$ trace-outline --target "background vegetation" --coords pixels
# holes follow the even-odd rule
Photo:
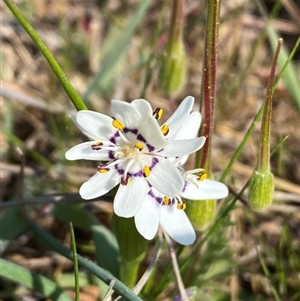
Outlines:
[[[1,35],[1,204],[0,250],[2,254],[1,264],[0,300],[69,300],[74,297],[74,281],[73,262],[65,258],[66,254],[42,242],[50,234],[66,246],[70,247],[69,220],[74,224],[78,253],[114,273],[117,268],[118,247],[110,229],[112,213],[111,196],[102,197],[96,202],[81,201],[77,188],[95,172],[94,162],[81,161],[69,162],[63,157],[66,150],[85,139],[68,117],[77,112],[41,53],[2,1],[1,5],[2,22]],[[185,96],[192,95],[196,98],[195,110],[199,108],[206,18],[206,1],[188,0],[185,4],[184,40],[188,59],[186,82],[182,90],[174,96],[165,95],[161,88],[160,68],[169,30],[169,23],[172,1],[152,1],[144,14],[140,9],[141,1],[98,0],[78,1],[17,0],[16,4],[40,35],[63,68],[74,87],[82,96],[89,109],[109,114],[111,99],[131,100],[142,97],[165,110],[165,120]],[[277,300],[296,301],[300,299],[300,242],[299,238],[300,218],[300,147],[299,48],[296,49],[293,59],[275,92],[273,100],[272,147],[279,145],[272,156],[272,170],[275,176],[274,203],[263,213],[252,212],[247,205],[247,190],[221,219],[198,234],[198,247],[177,248],[185,287],[197,287],[198,300]],[[212,152],[212,166],[215,178],[219,179],[245,135],[264,99],[274,48],[279,35],[285,40],[279,64],[281,68],[295,46],[300,32],[299,5],[291,0],[279,1],[230,0],[222,1],[217,79],[217,110]],[[171,268],[170,258],[165,246],[154,275],[148,282],[141,295],[144,300],[172,300],[178,291]],[[251,136],[226,180],[233,199],[247,181],[255,168],[260,125],[258,121]],[[93,272],[79,267],[80,300],[102,300],[108,287]],[[150,242],[148,255],[141,269],[141,275],[152,259],[156,243]]]

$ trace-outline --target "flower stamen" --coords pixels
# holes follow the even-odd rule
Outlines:
[[[177,209],[181,210],[185,210],[186,208],[186,202],[182,201],[180,202],[178,202],[177,205]]]
[[[112,122],[113,127],[114,127],[119,130],[123,130],[125,126],[122,124],[122,122],[116,119],[115,118]]]
[[[172,203],[170,198],[166,196],[164,196],[163,199],[163,203],[166,205],[171,205]]]
[[[151,171],[149,166],[147,165],[145,165],[143,171],[143,175],[144,177],[148,177],[149,176]]]
[[[169,132],[169,126],[166,124],[162,126],[161,128],[161,132],[165,137]]]
[[[128,175],[124,177],[121,177],[121,185],[126,186],[128,186],[130,183],[131,179]]]
[[[106,167],[106,166],[99,165],[97,168],[97,171],[102,174],[108,173],[107,172],[111,169]]]
[[[142,142],[138,142],[135,144],[135,148],[136,148],[140,151],[142,151],[144,147],[144,144]]]
[[[161,118],[163,114],[163,109],[161,108],[156,108],[153,113],[153,117],[158,120],[161,119]]]
[[[198,175],[198,179],[196,180],[201,181],[202,181],[206,179],[207,179],[208,176],[207,175],[205,172],[200,172]]]
[[[95,143],[91,145],[92,150],[97,150],[95,151],[102,149],[103,143],[99,141],[95,142]]]

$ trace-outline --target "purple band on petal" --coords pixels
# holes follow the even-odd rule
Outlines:
[[[160,160],[156,157],[153,157],[152,160],[150,168],[151,171],[156,165],[159,161]]]
[[[186,189],[187,185],[187,181],[184,181],[184,185],[182,189],[182,191],[183,193]]]
[[[115,159],[114,152],[113,151],[109,151],[108,154],[109,158],[113,160]]]
[[[174,198],[171,199],[171,204],[167,205],[164,203],[163,198],[162,196],[156,196],[153,190],[151,188],[148,193],[149,197],[150,196],[161,205],[166,206],[168,206],[176,204],[176,199]]]
[[[149,151],[151,152],[155,150],[155,149],[156,148],[151,145],[147,143],[146,145],[147,145]]]
[[[113,144],[116,144],[116,138],[120,136],[118,132],[119,131],[116,131],[113,136],[109,139]]]
[[[148,143],[147,144],[147,140],[140,134],[137,135],[137,140],[138,140],[145,143],[147,146],[149,151],[151,152],[155,150],[155,147]]]
[[[156,201],[160,204],[164,203],[163,202],[163,201],[162,197],[159,197],[155,195],[152,189],[150,189],[148,193],[148,195],[149,195]]]
[[[143,176],[143,172],[144,171],[140,170],[134,173],[127,172],[127,176],[130,177],[141,177]],[[119,175],[123,175],[125,170],[124,169],[119,167],[117,163],[115,166],[114,166],[117,171]]]
[[[130,132],[136,135],[137,135],[138,131],[138,129],[134,129],[126,128],[126,126],[123,130],[124,133],[126,133]]]

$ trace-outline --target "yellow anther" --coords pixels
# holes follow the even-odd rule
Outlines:
[[[135,145],[135,147],[141,151],[144,147],[144,144],[141,142],[137,142]]]
[[[200,172],[198,176],[199,176],[197,180],[200,181],[202,181],[206,179],[207,178],[207,174],[204,172]]]
[[[169,126],[166,124],[162,126],[161,129],[162,134],[165,136],[169,133]]]
[[[121,184],[124,186],[128,186],[130,184],[131,178],[128,176],[124,177],[121,179]]]
[[[158,120],[161,119],[161,118],[163,114],[163,109],[161,108],[156,108],[154,112],[153,113],[153,117]]]
[[[143,171],[143,175],[144,177],[148,177],[150,175],[150,171],[151,171],[149,166],[145,165]]]
[[[96,141],[95,143],[91,145],[92,150],[100,150],[101,148],[102,145],[103,147],[103,143],[99,141]]]
[[[106,173],[111,169],[104,167],[98,167],[98,170],[97,171],[102,174]]]
[[[124,124],[123,126],[122,122],[116,119],[115,118],[112,122],[113,127],[114,127],[119,130],[123,130],[124,128]]]
[[[177,209],[184,210],[186,209],[186,203],[184,202],[180,203],[182,202],[178,202],[177,205]]]
[[[166,196],[164,196],[163,199],[164,204],[167,205],[171,205],[171,203],[172,203],[170,198]]]

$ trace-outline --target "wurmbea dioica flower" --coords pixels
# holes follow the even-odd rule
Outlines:
[[[80,188],[80,195],[85,199],[93,199],[106,193],[120,183],[120,185],[114,199],[114,212],[121,217],[131,217],[135,215],[149,191],[150,187],[165,195],[172,197],[177,196],[184,186],[184,181],[179,171],[169,159],[187,155],[199,149],[203,145],[205,140],[203,137],[185,140],[174,139],[167,139],[166,136],[176,132],[178,127],[182,125],[190,113],[193,102],[193,97],[187,97],[184,103],[188,111],[179,108],[174,114],[176,118],[170,118],[169,122],[160,127],[156,119],[161,118],[162,109],[157,109],[153,112],[149,103],[141,98],[129,103],[117,100],[111,101],[111,108],[114,118],[92,111],[85,110],[77,112],[75,123],[79,128],[91,141],[79,144],[66,152],[66,158],[70,160],[84,159],[104,162],[98,165],[97,172],[86,182]]]
[[[185,185],[177,196],[171,197],[160,192],[153,187],[149,191],[134,218],[137,229],[146,239],[153,239],[160,225],[166,233],[176,241],[181,244],[186,245],[192,244],[195,240],[196,236],[193,227],[184,211],[186,204],[182,198],[193,200],[204,200],[225,198],[228,194],[228,190],[226,186],[219,182],[207,179],[207,175],[203,169],[196,169],[189,171],[185,171],[181,166],[186,162],[188,155],[180,158],[169,158],[180,172]],[[196,136],[201,123],[201,116],[198,111],[186,116],[185,120],[168,139],[180,139],[184,137],[190,139]],[[171,118],[172,118],[188,105],[188,101],[184,101],[181,105]]]

